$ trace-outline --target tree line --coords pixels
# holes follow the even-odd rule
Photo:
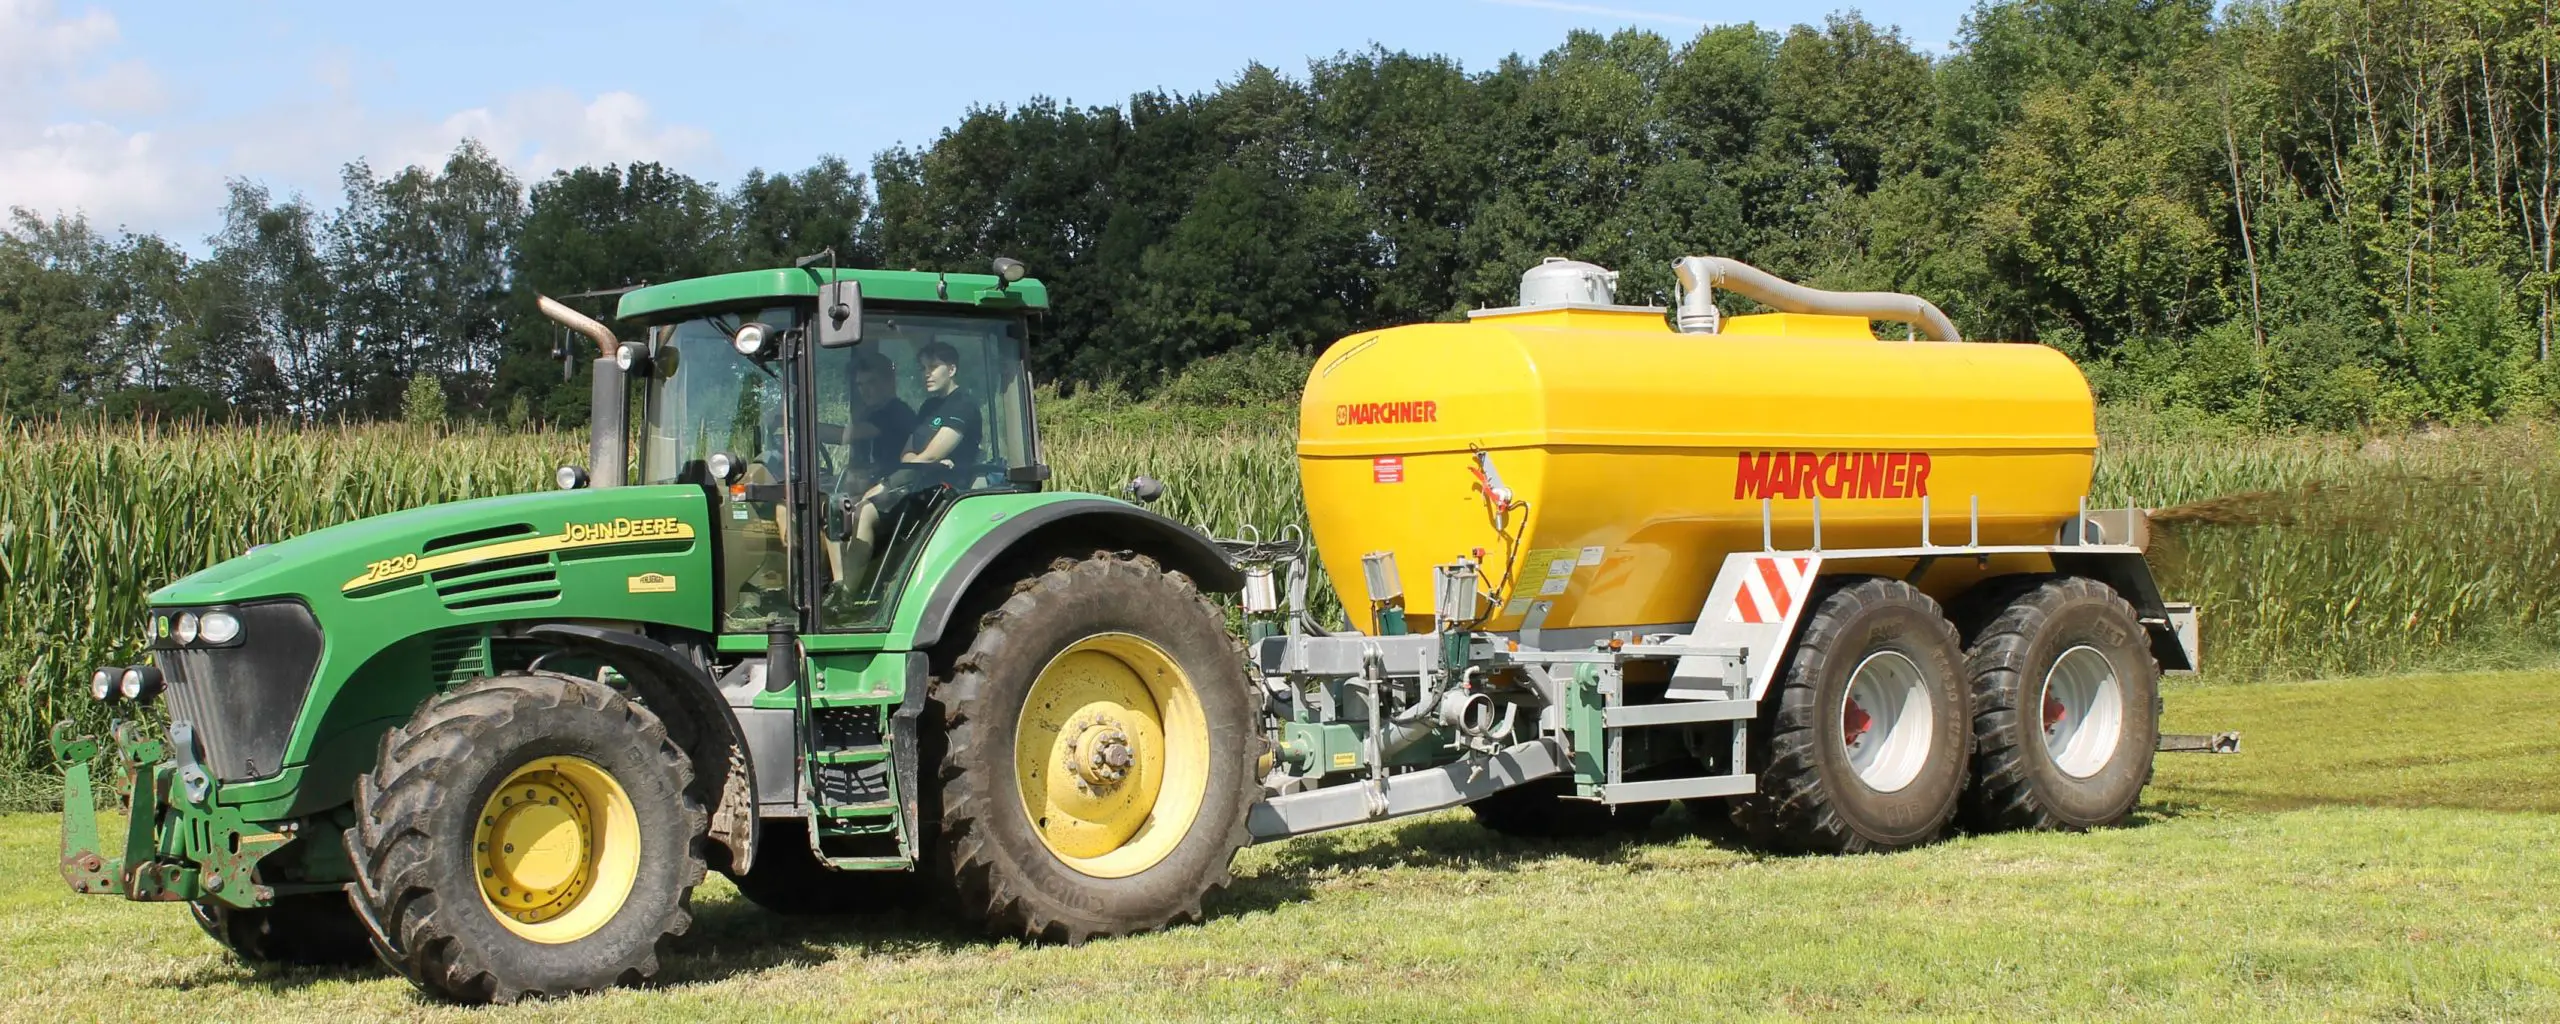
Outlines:
[[[2044,342],[2080,358],[2102,395],[2271,425],[2346,426],[2543,412],[2560,403],[2552,350],[2560,208],[2560,34],[2550,0],[2018,0],[1979,4],[1943,57],[1851,12],[1781,30],[1725,24],[1679,40],[1644,31],[1571,34],[1551,50],[1471,71],[1444,57],[1371,49],[1313,61],[1301,76],[1254,64],[1205,93],[1143,92],[1118,105],[1077,106],[1043,98],[973,110],[928,144],[876,153],[865,173],[832,156],[796,173],[753,172],[726,189],[650,162],[560,171],[528,187],[468,142],[440,168],[346,169],[344,204],[330,211],[238,181],[202,257],[150,235],[105,235],[79,219],[18,213],[0,241],[0,406],[13,416],[89,411],[359,419],[396,414],[409,383],[430,374],[466,415],[509,422],[582,418],[585,393],[548,355],[559,337],[530,299],[772,264],[833,246],[848,265],[974,270],[998,253],[1026,260],[1057,302],[1031,355],[1041,380],[1143,393],[1207,356],[1313,352],[1346,333],[1510,302],[1520,270],[1551,254],[1620,268],[1622,297],[1642,302],[1670,290],[1669,260],[1696,251],[1733,256],[1820,287],[1913,291],[1940,303],[1972,337]]]

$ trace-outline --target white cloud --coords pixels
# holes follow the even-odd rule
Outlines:
[[[120,34],[113,17],[94,9],[68,14],[49,0],[0,0],[0,91],[14,98],[0,107],[0,206],[83,214],[100,227],[163,233],[179,244],[195,244],[218,217],[226,178],[244,177],[333,204],[340,167],[361,158],[381,174],[414,164],[438,167],[464,138],[475,138],[529,182],[557,169],[591,163],[696,160],[712,155],[713,137],[700,127],[665,124],[637,94],[611,90],[588,98],[565,89],[533,89],[448,114],[375,111],[357,95],[355,74],[343,53],[314,53],[309,64],[313,89],[256,109],[211,116],[190,109],[184,82],[173,91],[147,61],[117,55]]]
[[[125,132],[100,121],[46,125],[31,138],[7,138],[0,148],[0,206],[29,208],[43,214],[84,212],[110,226],[126,222],[126,213],[159,215],[173,209],[174,202],[194,199],[167,169],[157,137],[151,132]]]
[[[111,14],[92,8],[75,17],[63,17],[52,0],[0,0],[0,82],[15,87],[47,73],[71,67],[91,51],[114,42],[120,33]]]
[[[1497,5],[1589,15],[1623,21],[1643,21],[1701,28],[1711,24],[1709,19],[1684,14],[1630,9],[1553,0],[1482,0]]]
[[[432,152],[399,160],[400,165],[440,159],[464,138],[476,138],[521,174],[538,177],[553,170],[589,164],[626,163],[638,160],[674,161],[708,154],[712,141],[709,133],[698,128],[658,124],[645,101],[630,92],[612,91],[586,101],[566,89],[547,89],[514,94],[494,106],[461,111],[446,118],[434,129],[419,136]]]
[[[115,62],[97,74],[73,82],[68,89],[68,97],[76,107],[101,114],[155,114],[162,111],[168,100],[167,89],[158,74],[144,61],[129,59]]]

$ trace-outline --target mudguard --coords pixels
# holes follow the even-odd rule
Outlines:
[[[545,623],[526,628],[520,635],[543,640],[599,659],[629,681],[644,704],[681,713],[683,721],[667,720],[671,736],[690,754],[694,776],[693,794],[710,810],[710,836],[728,850],[734,865],[750,865],[758,822],[754,776],[742,729],[707,670],[671,647],[636,633],[581,624]]]
[[[1175,520],[1121,501],[1096,497],[1053,501],[1021,511],[975,540],[940,576],[923,610],[911,642],[917,650],[939,643],[951,617],[981,575],[1005,557],[1026,545],[1057,546],[1063,553],[1090,543],[1086,550],[1131,550],[1152,557],[1167,569],[1185,573],[1204,592],[1233,592],[1243,588],[1242,576],[1224,552],[1208,538]]]

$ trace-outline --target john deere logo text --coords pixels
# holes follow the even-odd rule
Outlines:
[[[1429,423],[1437,421],[1436,401],[1419,400],[1396,402],[1350,403],[1337,405],[1337,426],[1401,423]]]
[[[585,524],[571,523],[564,525],[563,536],[565,545],[588,544],[659,537],[691,536],[683,521],[673,517],[642,519],[617,518],[609,521]]]
[[[1932,457],[1926,452],[1775,452],[1740,452],[1734,494],[1735,499],[1866,498],[1914,498],[1926,496]]]

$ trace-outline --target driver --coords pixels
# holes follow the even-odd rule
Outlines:
[[[898,399],[893,369],[883,354],[865,347],[854,354],[852,361],[852,378],[855,406],[860,410],[852,422],[846,425],[838,442],[848,449],[847,483],[842,490],[850,491],[869,484],[898,462],[902,447],[917,422],[915,412]]]
[[[846,543],[833,599],[849,602],[869,565],[881,508],[894,505],[912,493],[952,480],[955,468],[975,465],[982,427],[977,398],[958,386],[958,352],[948,343],[932,342],[919,348],[918,357],[926,399],[915,411],[914,424],[904,440],[893,471],[862,494],[851,540]]]
[[[915,428],[916,414],[897,397],[894,371],[885,356],[868,346],[853,353],[851,379],[856,412],[837,439],[846,449],[846,460],[832,490],[837,495],[865,494],[872,485],[898,465],[905,441]],[[823,545],[832,575],[840,590],[846,577],[845,545],[839,541]]]

